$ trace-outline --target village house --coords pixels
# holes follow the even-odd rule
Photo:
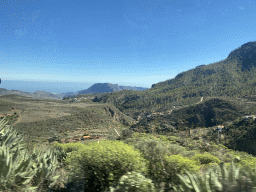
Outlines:
[[[157,115],[161,115],[161,116],[165,114],[162,112],[155,112],[157,113],[153,113],[150,115],[156,116]]]
[[[138,116],[137,120],[138,122],[141,118],[142,120],[141,116]]]
[[[221,132],[224,127],[223,125],[218,125],[216,130],[220,132]]]
[[[248,121],[249,119],[253,119],[253,121],[256,117],[256,115],[251,115],[249,116],[244,116],[244,121]]]

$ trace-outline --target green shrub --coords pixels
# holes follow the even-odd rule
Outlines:
[[[219,150],[220,148],[220,146],[213,144],[215,145],[212,145],[213,150]]]
[[[142,173],[147,173],[148,162],[144,159],[141,153],[133,147],[126,144],[121,141],[112,141],[105,140],[98,142],[92,142],[85,145],[77,151],[70,152],[67,156],[66,160],[66,164],[69,170],[74,173],[72,178],[78,177],[84,179],[87,188],[93,190],[109,189],[109,186],[120,179],[123,175],[130,171],[135,170]]]
[[[190,151],[185,151],[181,152],[181,154],[180,155],[190,158],[194,156],[194,155],[199,153],[198,152],[197,150],[188,150]]]
[[[63,144],[59,143],[55,143],[52,147],[52,148],[56,149],[57,153],[56,151],[58,162],[61,162],[66,159],[68,153],[73,152],[71,151],[76,151],[81,148],[84,147],[84,144],[80,143],[69,143]]]
[[[219,147],[226,149],[228,149],[225,145],[219,144],[218,143]]]
[[[192,149],[196,147],[192,144],[189,144],[187,147],[190,149]]]
[[[125,138],[131,137],[133,133],[134,132],[129,129],[123,129],[121,133],[122,137]]]
[[[130,141],[130,145],[132,145],[142,153],[145,159],[149,160],[149,170],[147,175],[146,176],[154,181],[158,185],[162,182],[168,183],[168,173],[165,173],[164,168],[164,156],[167,155],[175,155],[184,152],[184,148],[176,144],[164,143],[158,140],[154,139],[150,139],[144,140],[143,139],[136,142],[137,143],[132,143],[132,141]]]
[[[163,135],[158,135],[158,137],[161,141],[166,142],[170,141],[169,140],[168,137],[167,137]]]
[[[189,171],[189,172],[193,172],[195,173],[199,171],[200,169],[200,168],[195,161],[189,159],[189,158],[181,156],[182,155],[173,155],[169,156],[165,156],[166,163],[165,166],[166,171],[169,175],[168,181],[169,179],[172,183],[172,184],[176,185],[179,183],[179,179],[177,176],[177,174],[186,172],[185,171],[185,169]]]
[[[196,155],[192,157],[192,161],[193,160],[200,163],[199,165],[204,164],[215,163],[219,164],[221,161],[216,157],[210,154],[196,154]]]
[[[177,141],[179,138],[175,136],[169,136],[168,135],[169,141]]]
[[[251,169],[255,168],[256,164],[256,158],[254,157],[249,157],[241,159],[241,162],[240,162],[243,166],[247,166],[253,168]]]
[[[77,142],[79,143],[69,143],[63,144],[59,143],[55,143],[54,146],[56,148],[62,149],[67,153],[74,151],[76,151],[81,148],[84,147],[84,144]]]
[[[248,152],[240,151],[236,151],[232,150],[228,153],[235,155],[233,156],[237,156],[241,158],[254,157],[252,155],[247,153]]]
[[[203,171],[204,173],[211,169],[215,169],[217,165],[218,166],[220,164],[214,163],[210,163],[208,164],[204,164],[200,165],[200,170],[201,174]]]
[[[130,192],[154,192],[156,191],[155,188],[154,184],[153,184],[151,179],[147,179],[145,176],[140,173],[133,171],[134,172],[129,172],[125,175],[122,176],[118,183],[116,188],[114,189],[111,187],[110,186],[111,192],[113,192],[115,189],[115,192],[125,192],[123,191]]]
[[[239,167],[244,167],[248,166],[249,167],[252,169],[254,169],[256,165],[256,157],[253,157],[249,154],[245,152],[234,151],[230,151],[229,154],[231,154],[234,158],[235,156],[240,158],[241,159],[238,164]],[[231,163],[227,163],[226,165],[229,169],[230,164]]]

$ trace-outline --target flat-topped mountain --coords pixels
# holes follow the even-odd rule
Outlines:
[[[131,90],[142,91],[148,89],[148,88],[137,87],[125,86],[118,86],[118,84],[104,83],[97,83],[88,88],[89,89],[79,91],[74,94],[76,95],[92,93],[101,93],[110,92],[114,92],[122,90]]]

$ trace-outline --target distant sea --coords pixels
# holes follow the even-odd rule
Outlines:
[[[71,92],[75,92],[74,93],[81,90],[87,89],[96,83],[85,83],[65,82],[50,82],[30,81],[22,81],[12,80],[8,80],[0,79],[2,80],[0,86],[0,88],[4,88],[8,90],[18,90],[20,91],[33,93],[37,91],[44,91],[49,92],[55,94]]]

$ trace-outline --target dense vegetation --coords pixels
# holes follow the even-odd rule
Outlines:
[[[207,145],[200,140],[189,138],[174,136],[167,136],[138,133],[134,133],[127,129],[122,131],[122,136],[117,138],[110,137],[106,140],[102,140],[98,142],[91,142],[87,144],[75,143],[62,144],[58,142],[43,151],[41,146],[36,150],[26,152],[24,144],[13,130],[5,127],[2,120],[1,125],[0,149],[1,155],[1,169],[6,171],[0,171],[2,184],[1,191],[22,191],[26,190],[35,191],[107,191],[132,191],[136,188],[140,191],[171,191],[163,184],[167,184],[177,191],[192,191],[197,188],[201,191],[206,191],[207,186],[212,191],[237,191],[247,189],[251,189],[256,186],[255,174],[253,170],[256,164],[256,159],[245,153],[231,150],[220,144],[216,145],[213,141],[210,145]],[[234,168],[229,167],[234,165],[229,162],[237,156],[236,164]],[[216,179],[207,181],[207,174],[210,174]],[[230,176],[236,172],[238,173],[234,178]],[[193,177],[197,179],[200,183],[194,182]],[[22,171],[16,174],[21,167]],[[226,172],[226,166],[230,171]],[[132,179],[127,180],[127,176]],[[24,152],[28,155],[23,156]],[[240,169],[239,173],[236,169]],[[223,170],[218,172],[218,169]]]

